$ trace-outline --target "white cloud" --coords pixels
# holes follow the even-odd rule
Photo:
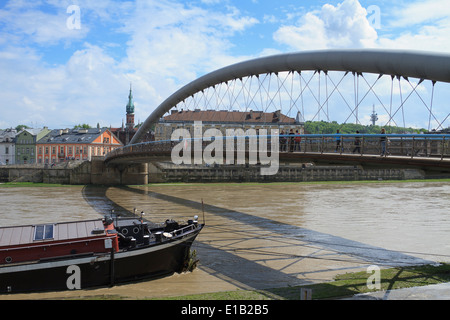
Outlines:
[[[422,50],[440,52],[450,52],[450,43],[448,40],[450,37],[450,8],[448,5],[448,0],[427,0],[425,1],[407,2],[407,3],[394,9],[386,25],[386,35],[382,36],[378,39],[378,45],[383,48]]]
[[[195,79],[202,74],[237,61],[242,58],[230,56],[229,50],[232,45],[229,38],[258,22],[254,19],[243,15],[235,8],[229,7],[225,11],[217,12],[168,0],[148,1],[139,0],[130,7],[131,3],[106,0],[97,2],[87,1],[78,1],[82,13],[81,30],[77,30],[76,43],[66,46],[75,49],[66,62],[57,64],[47,63],[41,49],[50,48],[61,50],[61,44],[76,39],[64,28],[68,15],[64,7],[72,2],[50,0],[46,2],[54,5],[54,10],[42,10],[41,3],[13,1],[0,12],[0,16],[12,24],[0,31],[15,41],[0,42],[0,81],[9,85],[1,87],[0,127],[15,126],[22,123],[55,127],[64,127],[80,123],[120,126],[125,112],[129,82],[133,83],[136,108],[136,120],[144,120],[160,102],[180,87]],[[114,34],[129,39],[122,50],[126,56],[115,55],[113,46],[106,47],[104,37],[109,42]],[[100,41],[91,39],[90,31],[102,25],[108,25],[108,34],[94,34]],[[45,20],[50,23],[43,26],[38,23]],[[96,21],[96,16],[101,22]]]
[[[400,49],[421,50],[439,52],[450,52],[450,44],[447,40],[450,36],[450,23],[446,22],[437,26],[424,26],[413,32],[408,31],[396,36],[380,38],[378,41],[379,46],[383,48]]]
[[[31,1],[14,1],[8,3],[3,10],[0,10],[0,19],[4,25],[3,34],[5,38],[14,43],[26,41],[28,43],[34,43],[42,45],[54,45],[61,41],[79,40],[85,37],[89,31],[86,26],[80,30],[69,29],[66,24],[67,20],[70,16],[65,9],[68,7],[58,7],[55,14],[45,12],[40,10],[41,2]]]
[[[121,73],[115,61],[105,54],[101,48],[87,44],[84,49],[76,51],[67,64],[58,66],[49,66],[43,63],[33,51],[22,49],[11,49],[7,52],[3,52],[0,58],[0,67],[2,71],[0,75],[0,80],[3,84],[0,94],[2,98],[0,110],[0,127],[13,126],[24,124],[36,126],[49,126],[55,128],[66,127],[81,123],[89,123],[94,126],[98,121],[106,126],[120,124],[121,119],[117,118],[113,123],[111,115],[115,109],[125,109],[128,81]]]
[[[344,0],[335,6],[327,3],[318,10],[308,12],[304,14],[294,23],[283,25],[273,35],[275,41],[293,50],[308,50],[342,48],[373,48],[419,50],[442,52],[450,52],[450,7],[447,0],[432,0],[409,2],[403,4],[380,8],[381,29],[375,29],[371,21],[374,17],[363,8],[358,0]]]
[[[146,103],[142,113],[149,114],[160,102],[182,86],[187,84],[203,74],[233,63],[242,58],[230,56],[229,52],[232,45],[229,39],[234,35],[257,23],[255,19],[241,15],[237,9],[231,7],[225,12],[214,12],[198,7],[189,7],[177,2],[167,1],[138,1],[134,18],[127,21],[123,30],[130,34],[127,51],[127,57],[123,62],[127,69],[132,70],[128,75],[133,81],[145,88],[147,95],[144,100]],[[154,90],[148,90],[150,86]]]
[[[432,23],[438,20],[450,18],[450,8],[448,0],[422,0],[417,2],[408,1],[403,5],[394,10],[393,17],[395,18],[390,21],[389,26],[394,27],[402,27],[411,26],[424,23]]]
[[[300,18],[295,25],[285,26],[280,27],[274,34],[274,39],[280,43],[286,45],[295,50],[335,48],[363,47],[374,46],[377,38],[377,33],[367,19],[367,11],[360,4],[358,0],[345,0],[336,6],[325,4],[318,12],[309,12]]]

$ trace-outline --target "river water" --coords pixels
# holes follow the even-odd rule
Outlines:
[[[114,209],[116,213],[129,214],[135,209],[145,212],[145,218],[159,223],[167,219],[186,220],[196,215],[206,222],[206,227],[199,236],[193,246],[200,261],[197,269],[190,273],[174,275],[166,278],[92,290],[14,296],[32,298],[98,295],[119,295],[135,298],[170,296],[238,289],[261,289],[329,281],[337,274],[365,270],[372,264],[382,267],[439,262],[450,262],[450,182],[377,182],[373,183],[249,184],[169,184],[140,187],[100,187],[92,186],[0,188],[0,226],[98,218]]]

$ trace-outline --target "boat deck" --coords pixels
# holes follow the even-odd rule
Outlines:
[[[68,222],[53,224],[28,225],[24,226],[0,227],[0,248],[5,247],[18,246],[53,241],[61,241],[75,239],[94,237],[104,234],[104,228],[102,219],[96,220]]]

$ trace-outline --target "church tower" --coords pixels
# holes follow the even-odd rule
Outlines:
[[[135,108],[133,100],[132,89],[132,88],[130,83],[130,90],[128,103],[126,107],[126,129],[131,131],[133,130],[135,125],[134,112]]]

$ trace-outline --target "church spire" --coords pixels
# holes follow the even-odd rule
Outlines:
[[[134,122],[134,116],[135,108],[133,100],[132,87],[130,82],[130,91],[129,96],[128,103],[126,107],[126,126],[127,130],[134,130],[135,123]]]
[[[135,108],[133,100],[132,88],[132,84],[130,82],[130,90],[128,103],[126,107],[126,110],[127,114],[134,114],[134,110]]]

